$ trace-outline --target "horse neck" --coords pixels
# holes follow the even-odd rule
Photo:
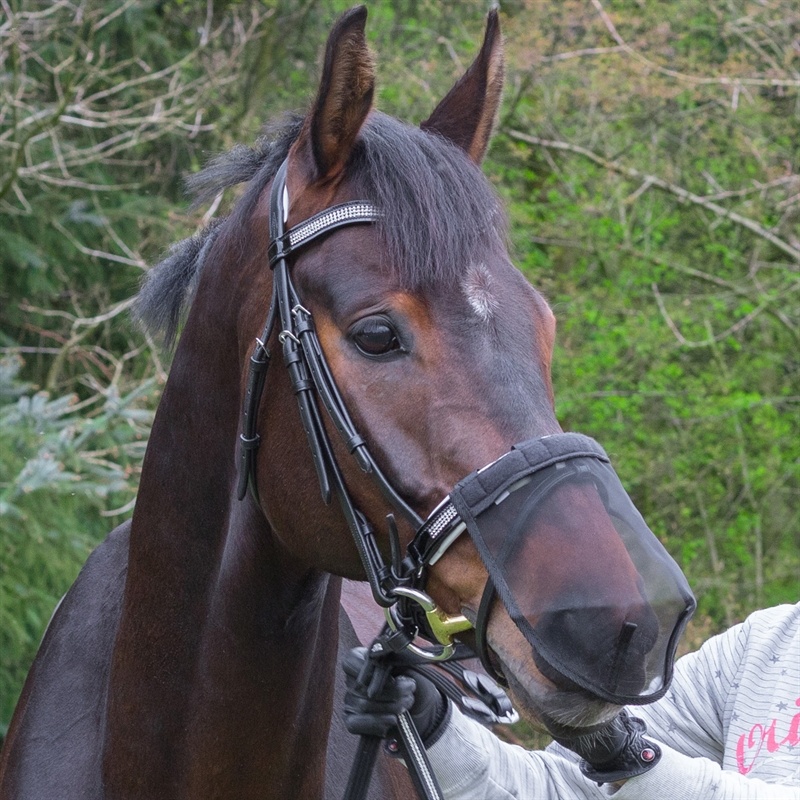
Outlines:
[[[325,755],[333,698],[333,684],[338,637],[339,579],[292,563],[274,536],[265,535],[255,526],[249,526],[245,535],[228,537],[202,645],[203,672],[194,689],[202,699],[197,708],[198,717],[188,749],[193,762],[189,775],[189,797],[208,795],[210,785],[222,796],[271,798],[320,797],[325,773]],[[205,760],[195,755],[210,748],[215,760],[215,770],[229,768],[228,776],[210,783]],[[234,526],[252,515],[253,506],[243,507],[234,515]],[[244,775],[240,765],[250,760],[251,767]],[[225,752],[220,752],[219,742],[224,742]]]
[[[108,787],[147,797],[183,796],[187,784],[194,788],[185,796],[316,797],[320,791],[332,690],[339,583],[293,563],[279,548],[263,516],[248,497],[242,504],[235,497],[235,452],[240,404],[240,363],[236,324],[240,303],[224,268],[215,266],[204,277],[179,344],[151,434],[133,520],[123,611],[114,651],[107,712],[104,772]],[[311,711],[312,724],[304,728],[294,722]],[[312,693],[297,688],[303,678],[311,680]]]

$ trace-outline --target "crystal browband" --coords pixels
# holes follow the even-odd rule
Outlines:
[[[319,236],[330,232],[340,227],[362,223],[372,223],[381,219],[383,214],[377,207],[365,201],[353,201],[334,206],[311,217],[307,220],[295,226],[270,244],[268,252],[270,266],[273,266],[280,252],[286,257],[295,249],[306,245]]]

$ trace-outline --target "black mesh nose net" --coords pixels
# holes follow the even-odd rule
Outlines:
[[[649,703],[663,695],[669,685],[677,641],[696,604],[683,573],[645,523],[622,486],[603,449],[591,438],[570,432],[523,442],[497,461],[459,482],[449,498],[470,533],[501,601],[531,647],[539,670],[554,682],[618,704]]]

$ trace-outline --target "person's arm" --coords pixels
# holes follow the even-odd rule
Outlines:
[[[684,656],[676,662],[672,684],[665,697],[651,705],[630,710],[645,721],[650,736],[659,741],[666,741],[674,749],[687,756],[708,758],[718,763],[722,763],[724,744],[724,706],[735,678],[735,671],[743,656],[747,644],[742,625],[735,627],[705,642],[699,650]]]
[[[611,786],[600,787],[586,779],[579,771],[577,762],[569,752],[554,745],[544,751],[528,751],[501,741],[487,729],[453,709],[452,717],[437,741],[428,750],[429,758],[447,800],[608,800],[610,796],[615,800],[800,800],[800,787],[795,779],[789,778],[782,784],[770,783],[722,770],[718,763],[706,758],[686,756],[661,743],[662,760],[646,774],[630,779],[615,791]]]
[[[563,800],[607,800],[608,795],[594,784],[586,780],[572,761],[559,753],[543,751],[530,751],[501,741],[490,731],[452,707],[452,714],[440,736],[428,749],[428,755],[446,800]]]
[[[800,787],[795,780],[794,784],[777,784],[743,776],[731,771],[723,771],[717,763],[707,758],[686,756],[666,746],[662,746],[662,758],[660,763],[650,772],[627,781],[613,796],[613,800],[800,800]]]

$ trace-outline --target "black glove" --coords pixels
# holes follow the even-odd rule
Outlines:
[[[447,700],[431,681],[415,672],[413,678],[406,674],[391,674],[368,658],[366,648],[353,648],[343,662],[347,686],[344,702],[345,727],[353,734],[374,736],[385,738],[394,734],[397,716],[404,711],[410,712],[422,740],[427,744],[432,742],[443,727],[449,708]]]
[[[630,715],[624,708],[618,716],[606,723],[588,731],[566,729],[548,725],[555,740],[581,757],[580,769],[584,775],[600,785],[628,779],[647,772],[657,764],[661,756],[661,751],[657,744],[644,738],[646,726],[642,720]]]

